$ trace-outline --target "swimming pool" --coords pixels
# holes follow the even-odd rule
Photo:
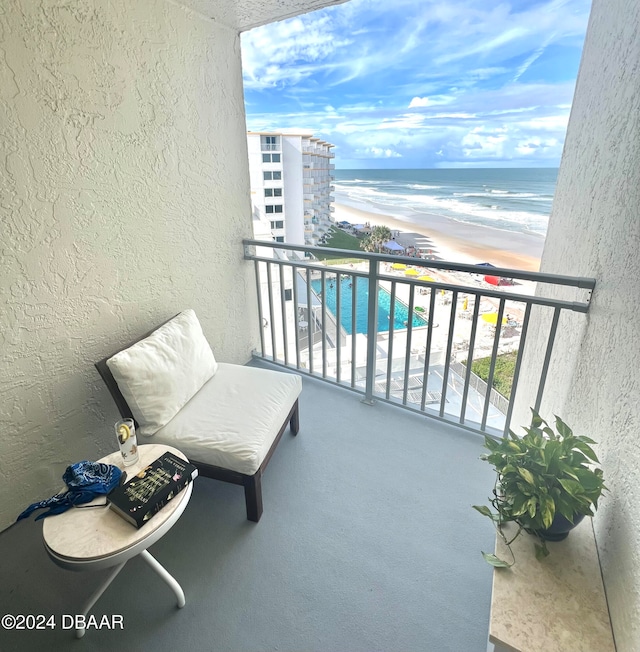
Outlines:
[[[369,291],[368,279],[361,277],[356,277],[356,309],[355,332],[367,334],[368,295]],[[352,334],[352,276],[341,277],[341,325],[348,334]],[[389,332],[389,325],[391,302],[390,292],[379,286],[378,291],[378,332]],[[408,321],[408,307],[396,298],[394,313],[394,330],[406,329]],[[327,309],[336,315],[336,280],[327,277],[326,284],[326,294],[325,298]],[[412,327],[427,326],[427,320],[414,313]],[[312,288],[319,296],[323,287],[320,279],[311,282]]]

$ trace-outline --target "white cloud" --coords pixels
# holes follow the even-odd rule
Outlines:
[[[414,97],[411,101],[408,108],[423,107],[425,107],[429,105],[429,98],[427,97]]]
[[[328,16],[316,13],[263,26],[242,34],[242,51],[245,86],[261,88],[280,84],[293,85],[317,72],[317,66],[312,64],[329,59],[336,49],[348,46],[350,42],[349,36],[337,34]]]
[[[563,114],[537,117],[522,123],[523,127],[533,130],[554,131],[566,131],[566,129],[568,124],[569,112],[567,109]]]
[[[553,138],[549,139],[542,139],[538,137],[534,137],[524,141],[519,142],[515,148],[516,152],[521,155],[526,156],[533,154],[543,153],[551,149],[557,148],[559,141]]]
[[[458,113],[440,113],[429,116],[426,117],[429,119],[471,119],[476,117],[476,115],[472,113],[465,113],[462,112]]]
[[[425,119],[424,115],[418,114],[405,114],[383,119],[377,127],[379,129],[414,129],[421,126]]]
[[[403,156],[401,154],[389,148],[385,149],[380,148],[376,147],[371,147],[366,149],[365,149],[363,153],[373,158],[399,158]]]

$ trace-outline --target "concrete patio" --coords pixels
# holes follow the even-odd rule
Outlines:
[[[286,433],[263,479],[265,511],[259,525],[246,521],[242,488],[202,478],[197,479],[190,504],[174,528],[149,550],[182,584],[188,602],[183,610],[176,609],[174,596],[140,559],[132,560],[98,602],[93,614],[124,615],[124,631],[92,630],[80,641],[60,626],[62,614],[76,614],[107,571],[77,574],[57,568],[47,556],[41,541],[41,523],[23,521],[0,534],[2,598],[2,614],[56,614],[57,628],[43,631],[1,631],[2,652],[40,649],[131,650],[328,651],[484,652],[486,648],[492,572],[479,553],[494,546],[492,525],[472,510],[470,504],[484,502],[494,481],[490,467],[478,459],[483,450],[481,437],[383,403],[366,406],[352,393],[311,378],[303,378],[300,434],[295,439]]]

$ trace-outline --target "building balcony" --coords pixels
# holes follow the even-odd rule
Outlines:
[[[44,555],[39,522],[11,523],[24,505],[57,492],[65,466],[79,459],[96,459],[115,449],[113,426],[118,414],[92,363],[186,307],[194,306],[216,355],[228,362],[266,364],[304,376],[300,436],[283,439],[264,478],[265,514],[257,526],[245,522],[242,490],[199,478],[188,511],[152,550],[184,586],[188,605],[182,612],[144,565],[132,560],[101,599],[93,613],[126,615],[124,631],[88,631],[85,647],[172,650],[186,642],[194,649],[255,650],[485,650],[491,573],[477,553],[493,545],[493,531],[469,506],[487,496],[493,474],[477,460],[483,435],[522,425],[522,408],[541,405],[547,416],[558,413],[595,439],[609,489],[594,522],[619,652],[639,651],[640,567],[638,561],[637,332],[637,185],[630,171],[638,159],[638,118],[633,81],[638,64],[638,2],[594,3],[575,94],[539,278],[499,273],[517,284],[490,288],[479,273],[463,286],[444,260],[422,260],[431,282],[386,269],[388,259],[364,256],[357,264],[320,265],[327,248],[305,247],[305,259],[273,270],[273,280],[301,278],[305,289],[271,305],[261,299],[263,262],[247,253],[241,244],[252,232],[250,164],[247,157],[240,36],[249,29],[336,3],[326,0],[186,3],[94,3],[80,18],[67,5],[16,0],[3,5],[3,54],[9,74],[3,96],[3,127],[17,173],[4,175],[12,208],[6,233],[2,286],[6,299],[2,369],[3,423],[0,516],[4,613],[56,614],[55,631],[2,631],[2,650],[70,648],[71,632],[60,627],[60,613],[75,614],[107,571],[75,575],[58,570]],[[384,331],[365,305],[365,326],[350,333],[342,323],[350,291],[364,281],[372,290],[371,306],[381,285],[395,310],[407,309],[407,325]],[[492,359],[517,345],[514,398],[505,405],[467,369],[464,361],[481,353]],[[331,155],[317,156],[314,139],[306,139],[304,160],[317,178],[335,179]],[[581,285],[554,285],[550,278],[575,273]],[[412,324],[418,306],[431,314],[425,325]],[[52,24],[57,38],[43,49],[41,36]],[[24,97],[56,99],[31,103],[25,120]],[[300,333],[295,307],[311,327]],[[95,54],[88,79],[86,52]],[[582,277],[598,273],[598,287]]]
[[[190,640],[194,649],[207,649],[214,631],[221,647],[231,650],[280,649],[486,650],[492,575],[479,552],[494,547],[494,527],[469,507],[483,500],[495,480],[490,466],[478,460],[484,449],[481,434],[500,434],[508,425],[509,407],[501,408],[486,387],[474,382],[457,359],[476,349],[470,340],[464,352],[454,325],[460,321],[473,341],[491,340],[494,356],[514,328],[523,347],[527,322],[493,329],[479,317],[482,300],[497,301],[496,325],[506,312],[522,304],[526,321],[532,305],[553,311],[588,311],[588,301],[552,302],[517,293],[506,294],[477,285],[458,286],[438,276],[443,269],[478,275],[487,270],[437,261],[421,261],[437,277],[427,281],[404,271],[418,266],[416,259],[358,253],[368,267],[322,266],[301,256],[296,262],[256,256],[251,247],[269,247],[265,242],[245,241],[245,260],[256,267],[261,345],[251,364],[302,374],[301,431],[295,438],[286,433],[262,479],[265,511],[259,524],[246,522],[243,490],[233,485],[198,477],[190,503],[176,525],[153,548],[153,553],[182,584],[188,601],[185,611],[174,610],[171,593],[161,585],[145,593],[145,600],[127,600],[126,628],[118,633],[119,644],[136,649],[175,650],[175,640]],[[56,567],[45,554],[38,522],[22,521],[0,535],[0,551],[4,560],[5,613],[54,613],[61,623],[62,613],[80,613],[83,601],[103,580],[102,575],[71,574]],[[386,331],[365,310],[365,333],[348,327],[348,297],[354,298],[362,281],[371,286],[386,285],[393,307]],[[149,568],[131,561],[96,604],[95,615],[121,613],[123,601],[149,583]],[[61,629],[38,633],[51,649],[64,649],[73,632]],[[113,633],[88,630],[93,650],[113,649]],[[394,332],[396,318],[403,308],[412,316],[423,305],[429,318],[420,324],[410,320]],[[310,253],[336,250],[278,243],[274,248]],[[7,631],[2,643],[17,650],[25,632]],[[568,288],[592,289],[588,279],[569,279]],[[278,285],[282,278],[294,290],[288,301]],[[283,618],[282,605],[296,605],[293,614]],[[533,275],[509,270],[519,282]],[[264,279],[271,278],[275,287],[265,288]],[[421,349],[424,338],[435,346]],[[242,626],[228,627],[241,618]],[[58,599],[63,586],[66,600]]]

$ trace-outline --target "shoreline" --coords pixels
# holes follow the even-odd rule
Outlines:
[[[368,222],[373,226],[383,225],[401,233],[397,239],[403,245],[414,245],[417,240],[426,238],[431,241],[426,246],[433,245],[433,253],[442,259],[454,262],[474,264],[487,261],[495,266],[526,271],[539,271],[544,238],[530,234],[509,232],[494,228],[462,223],[436,214],[425,214],[429,221],[429,225],[422,225],[401,217],[366,210],[334,201],[335,211],[333,216],[336,222],[345,221],[355,224]]]

